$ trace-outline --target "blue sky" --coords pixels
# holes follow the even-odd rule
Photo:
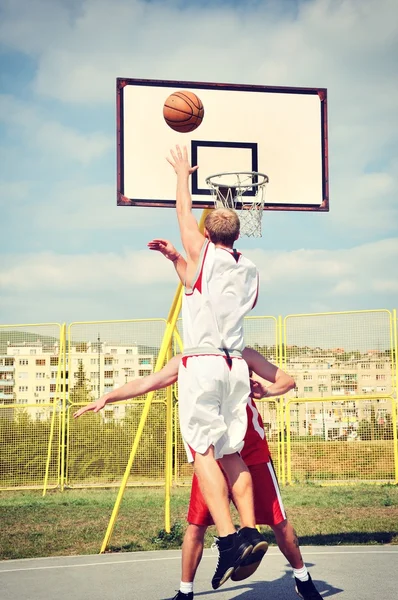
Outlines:
[[[261,292],[256,314],[271,315],[398,307],[398,205],[396,199],[398,163],[398,82],[396,60],[398,53],[398,11],[395,0],[232,1],[206,2],[115,0],[0,0],[0,201],[1,205],[0,320],[2,324],[158,317],[166,315],[175,289],[173,268],[145,247],[152,237],[166,236],[181,249],[173,209],[116,208],[115,127],[115,79],[122,77],[320,87],[328,88],[330,173],[330,210],[329,214],[265,213],[262,239],[241,239],[239,245],[257,263],[261,274]]]

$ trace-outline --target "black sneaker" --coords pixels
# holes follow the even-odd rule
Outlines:
[[[295,579],[296,586],[295,589],[298,596],[304,600],[322,600],[322,597],[316,589],[310,575],[308,581],[302,581],[296,578]]]
[[[188,593],[184,593],[179,590],[175,596],[172,600],[193,600],[194,594],[193,596],[193,592]]]
[[[234,581],[240,581],[245,579],[252,575],[257,569],[268,548],[268,545],[263,536],[258,531],[256,528],[252,528],[244,527],[239,532],[240,535],[253,545],[253,549],[252,553],[244,559],[231,575],[231,579]]]
[[[253,547],[254,546],[236,533],[223,537],[219,538],[215,538],[215,543],[219,551],[218,561],[215,573],[212,579],[212,585],[213,589],[217,589],[227,581],[227,580],[246,557],[251,554]]]

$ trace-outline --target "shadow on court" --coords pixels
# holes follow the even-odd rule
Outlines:
[[[0,561],[1,600],[7,600],[128,600],[171,600],[179,587],[181,555],[179,550],[126,553]],[[398,573],[396,567],[398,556],[398,546],[344,546],[302,547],[303,556],[316,586],[323,597],[338,600],[372,600],[376,597],[391,599],[395,597],[398,586]],[[218,590],[213,591],[210,584],[217,560],[216,555],[206,548],[195,582],[195,599],[206,600],[297,600],[291,568],[286,564],[286,560],[276,547],[271,547],[267,553],[260,567],[252,577],[242,582],[228,582]]]

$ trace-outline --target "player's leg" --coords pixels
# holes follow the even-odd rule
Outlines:
[[[292,566],[298,595],[304,600],[318,600],[322,598],[316,589],[306,568],[302,558],[297,537],[293,527],[287,519],[272,461],[249,466],[249,469],[252,477],[256,523],[270,526],[274,532],[278,547]],[[258,552],[250,555],[232,575],[232,580],[240,581],[248,577],[255,572],[260,563],[264,553]]]
[[[181,579],[179,590],[173,600],[193,600],[194,594],[193,589],[196,572],[202,557],[204,545],[204,538],[207,526],[193,524],[189,523],[185,531],[182,549],[182,556]]]
[[[236,530],[231,517],[229,502],[228,487],[223,474],[217,462],[214,457],[214,449],[212,445],[207,451],[201,454],[196,451],[194,461],[195,473],[199,481],[201,491],[215,524],[219,536],[224,537],[234,533]]]
[[[254,508],[252,479],[249,470],[238,453],[243,447],[243,440],[246,434],[247,426],[247,402],[250,389],[248,367],[244,360],[238,358],[232,360],[232,366],[228,372],[228,393],[223,397],[220,409],[225,421],[227,428],[226,440],[222,449],[222,456],[220,462],[228,478],[234,502],[239,514],[241,528],[239,532],[241,537],[253,545],[253,553],[261,550],[266,551],[268,546],[264,538],[255,527],[256,522]]]
[[[212,585],[215,590],[228,579],[234,570],[252,549],[252,545],[238,536],[232,521],[229,505],[228,490],[224,477],[216,461],[215,448],[221,449],[228,438],[226,425],[219,409],[220,402],[219,398],[222,394],[226,375],[223,370],[224,359],[218,356],[189,357],[180,369],[179,376],[179,387],[180,397],[189,399],[189,401],[179,401],[179,411],[181,431],[185,441],[195,452],[194,465],[202,493],[215,523],[219,536],[217,543],[219,551],[219,558],[215,574],[212,581]],[[244,436],[244,429],[241,440]]]
[[[252,479],[248,468],[238,453],[224,455],[220,460],[223,469],[227,475],[231,490],[234,503],[239,513],[240,523],[241,527],[255,527],[255,520],[254,507]]]
[[[227,484],[220,468],[214,457],[214,449],[212,445],[204,454],[195,453],[195,472],[198,478],[202,493],[216,526],[219,536],[216,542],[219,552],[219,557],[215,573],[212,579],[212,589],[217,589],[229,578],[245,557],[252,552],[253,546],[248,540],[239,536],[232,521],[230,510]]]
[[[211,516],[200,489],[197,477],[193,474],[190,498],[187,517],[188,525],[184,537],[182,549],[182,564],[180,588],[173,600],[192,600],[195,575],[203,554],[204,538],[207,527],[214,524]]]
[[[287,519],[272,527],[279,548],[292,567],[296,585],[296,593],[304,600],[320,600],[322,597],[316,589],[310,575],[307,570],[301,554],[298,537],[291,523]]]

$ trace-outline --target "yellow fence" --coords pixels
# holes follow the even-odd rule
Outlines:
[[[137,432],[140,438],[126,485],[189,485],[192,471],[187,463],[178,425],[178,389],[156,392],[148,409],[146,396],[108,406],[98,414],[89,413],[76,421],[72,416],[77,408],[134,378],[142,377],[154,371],[169,321],[162,319],[72,323],[68,328],[60,324],[0,325],[0,489],[39,488],[44,492],[51,487],[120,486]],[[313,482],[333,484],[357,482],[398,483],[397,402],[397,324],[395,311],[374,310],[275,317],[250,317],[245,320],[245,341],[272,362],[281,366],[295,378],[296,388],[285,397],[258,402],[280,483]],[[180,322],[174,336],[175,353],[181,350],[181,326]]]

